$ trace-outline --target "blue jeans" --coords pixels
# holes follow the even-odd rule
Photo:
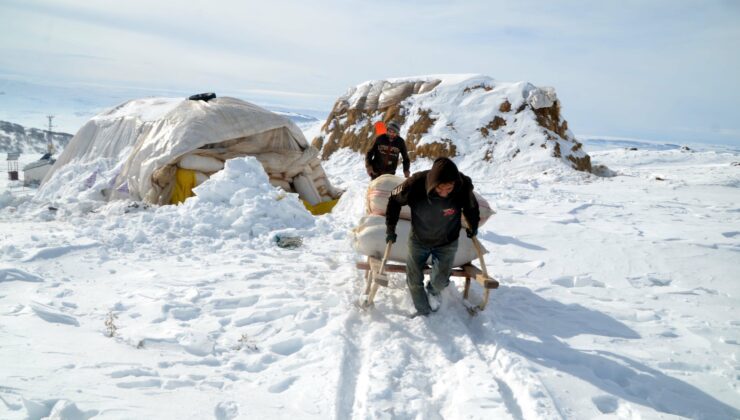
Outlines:
[[[408,253],[408,257],[406,265],[407,283],[414,305],[417,311],[422,314],[427,314],[431,312],[426,292],[423,285],[424,275],[423,269],[430,254],[432,258],[432,268],[430,281],[428,287],[431,293],[437,294],[441,292],[450,282],[449,278],[452,270],[454,257],[458,247],[458,240],[446,245],[437,247],[429,247],[417,241],[412,234],[409,238]]]

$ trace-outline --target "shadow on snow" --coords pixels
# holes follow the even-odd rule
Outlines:
[[[581,335],[595,335],[612,338],[616,341],[642,339],[635,331],[619,321],[605,314],[577,304],[564,304],[557,301],[544,299],[528,288],[503,286],[492,294],[492,301],[487,310],[471,323],[465,321],[466,314],[460,314],[460,322],[467,323],[472,338],[477,345],[499,346],[523,356],[532,362],[557,370],[580,379],[618,398],[649,407],[664,413],[699,419],[740,418],[740,410],[720,401],[696,387],[629,358],[610,351],[579,349],[573,348],[560,340]],[[441,337],[436,341],[440,344],[453,339],[461,329],[434,328],[430,322],[430,330]],[[527,335],[533,339],[521,338]]]

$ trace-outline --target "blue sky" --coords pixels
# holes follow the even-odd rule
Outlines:
[[[350,87],[366,80],[440,73],[482,73],[503,81],[526,81],[556,88],[571,129],[578,135],[601,135],[681,142],[700,141],[740,144],[740,1],[659,0],[649,1],[351,1],[143,1],[107,2],[60,0],[0,0],[0,13],[4,26],[0,40],[0,118],[32,126],[43,126],[46,114],[55,113],[60,127],[73,133],[89,116],[124,100],[152,95],[179,96],[206,91],[243,98],[265,106],[281,106],[325,116],[336,98]]]

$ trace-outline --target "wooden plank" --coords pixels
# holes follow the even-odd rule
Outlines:
[[[482,271],[478,268],[470,264],[467,264],[462,267],[465,271],[468,276],[475,279],[479,284],[486,289],[495,289],[499,287],[499,282],[492,278],[484,275]]]

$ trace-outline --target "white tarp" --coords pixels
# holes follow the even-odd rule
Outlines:
[[[184,156],[195,154],[223,160],[252,154],[262,163],[271,178],[284,180],[283,185],[291,185],[294,177],[302,174],[312,180],[322,178],[325,194],[320,194],[315,184],[301,195],[309,195],[314,202],[318,196],[323,202],[337,197],[339,192],[329,185],[322,168],[313,160],[318,160],[316,150],[309,145],[300,129],[288,119],[247,102],[233,98],[221,97],[206,102],[183,99],[155,98],[132,100],[94,117],[79,130],[44,179],[44,183],[65,165],[71,162],[85,163],[102,158],[112,158],[121,163],[121,170],[113,181],[112,198],[128,198],[159,204],[168,204],[175,167]]]

